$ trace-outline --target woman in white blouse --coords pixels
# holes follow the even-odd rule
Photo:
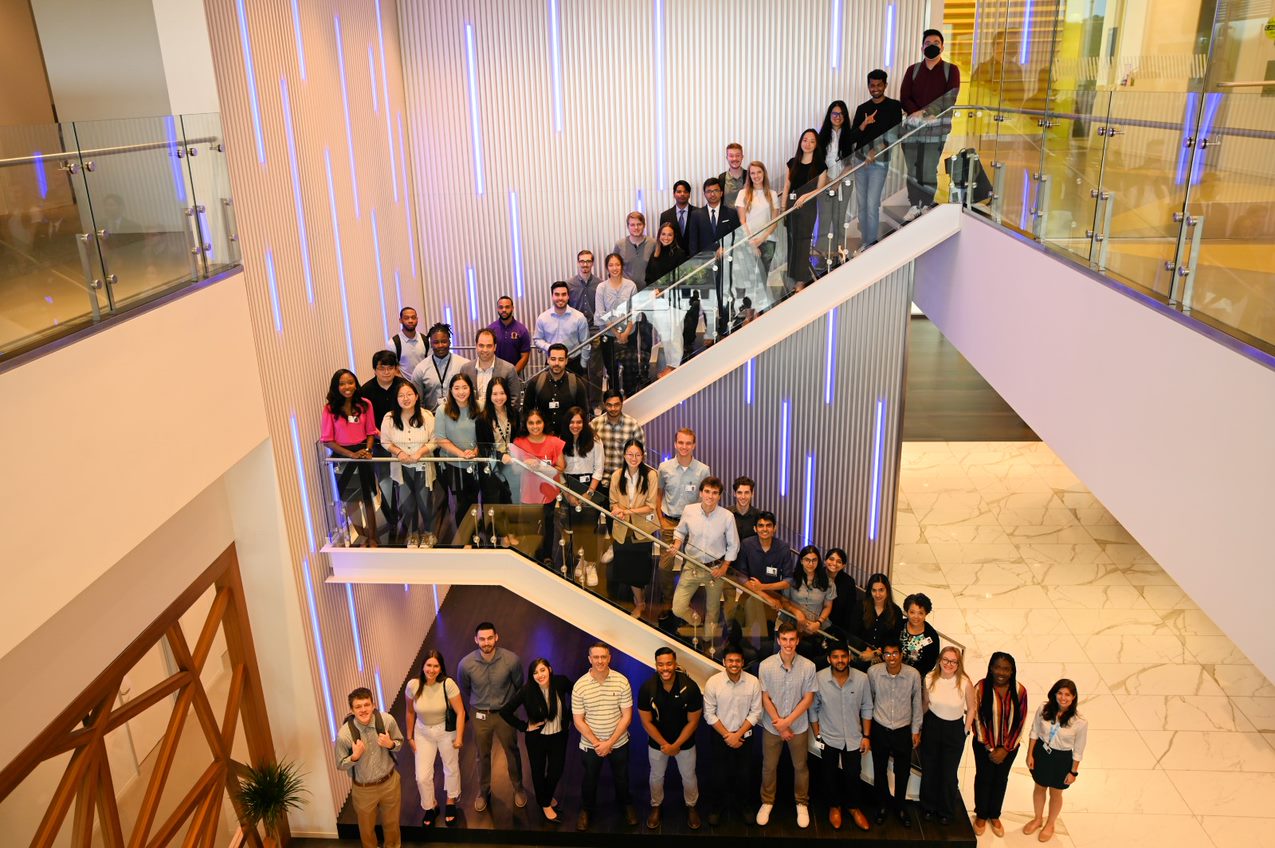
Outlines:
[[[435,425],[433,413],[421,407],[419,392],[410,381],[400,380],[396,394],[397,406],[385,415],[381,423],[380,436],[382,447],[398,461],[391,463],[390,476],[397,486],[400,524],[399,535],[406,534],[406,547],[417,547],[430,527],[431,492],[435,475],[433,463],[420,461],[435,450]]]
[[[970,734],[976,715],[975,687],[964,671],[962,652],[950,644],[940,652],[938,664],[927,676],[923,694],[925,708],[921,738],[920,754],[922,765],[920,800],[923,820],[930,821],[937,818],[940,825],[949,825],[957,812],[959,801],[958,770],[966,739]]]
[[[778,224],[773,222],[780,212],[778,196],[770,185],[767,170],[761,161],[752,161],[748,169],[748,181],[737,197],[736,204],[742,227],[749,241],[749,248],[735,251],[736,280],[743,282],[744,295],[750,299],[752,308],[759,312],[764,311],[772,304],[767,282],[777,243],[776,232]]]
[[[1055,824],[1062,807],[1062,792],[1076,781],[1087,738],[1087,721],[1077,713],[1079,697],[1075,683],[1069,679],[1060,679],[1049,690],[1047,701],[1037,709],[1031,727],[1026,763],[1035,783],[1033,794],[1034,817],[1024,828],[1023,833],[1030,834],[1040,830],[1038,841],[1047,842],[1054,834]],[[1048,818],[1044,818],[1046,790],[1049,796]]]
[[[459,753],[464,735],[465,711],[459,688],[447,675],[444,659],[439,652],[431,649],[427,652],[419,676],[409,681],[406,688],[406,719],[407,739],[414,753],[416,778],[425,827],[432,826],[438,814],[434,783],[435,757],[442,759],[446,804],[444,819],[447,825],[455,824],[457,814],[457,801],[461,792]]]
[[[565,444],[563,457],[565,462],[563,479],[566,486],[580,497],[568,495],[561,519],[571,551],[566,559],[575,558],[574,579],[592,588],[598,586],[597,529],[601,512],[583,505],[582,500],[598,503],[597,491],[604,475],[604,449],[588,422],[584,409],[573,407],[566,412],[564,431],[560,435]]]

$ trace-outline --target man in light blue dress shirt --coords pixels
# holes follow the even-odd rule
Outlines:
[[[674,532],[680,522],[685,507],[698,501],[699,484],[712,473],[710,468],[693,457],[697,442],[695,432],[689,428],[681,428],[675,435],[675,457],[660,463],[657,470],[660,493],[660,524],[662,541],[669,546],[674,542]],[[662,552],[659,562],[657,608],[667,608],[672,599],[675,574],[681,562],[666,549]]]
[[[738,555],[739,541],[733,513],[719,506],[723,484],[718,478],[711,476],[701,481],[699,488],[700,503],[687,506],[675,531],[674,551],[684,551],[703,566],[684,564],[672,602],[673,615],[697,624],[700,617],[690,608],[690,601],[702,586],[706,591],[705,637],[711,641],[716,635],[724,584],[723,577]]]

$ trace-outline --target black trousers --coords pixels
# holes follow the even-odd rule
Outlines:
[[[879,807],[886,808],[902,809],[906,798],[911,762],[912,740],[911,727],[907,725],[897,729],[890,729],[874,722],[871,729],[871,742],[875,792]],[[893,770],[895,785],[892,799],[889,791],[887,779],[889,760],[892,755],[894,761]]]
[[[539,733],[525,733],[525,740],[531,767],[533,786],[537,804],[542,807],[549,807],[563,773],[569,734],[565,730],[546,736]]]
[[[959,805],[958,767],[963,753],[965,734],[963,719],[943,720],[928,710],[924,716],[920,754],[923,771],[920,786],[920,803],[922,810],[929,811],[941,816],[953,817]]]
[[[710,792],[713,808],[719,811],[731,809],[742,811],[754,801],[757,784],[753,773],[755,769],[754,740],[761,731],[755,729],[752,737],[744,740],[740,748],[736,749],[728,746],[715,728],[711,728],[710,743],[712,756]]]
[[[1012,766],[1018,754],[1018,748],[1008,752],[1006,758],[999,764],[993,763],[985,746],[975,739],[972,743],[975,766],[974,791],[975,802],[974,807],[976,817],[985,820],[1000,818]]]
[[[595,808],[599,777],[604,763],[609,765],[615,789],[616,802],[621,808],[631,805],[629,782],[629,751],[630,745],[626,743],[623,747],[615,748],[607,757],[600,757],[591,749],[583,751],[584,774],[581,797],[581,807],[583,811],[591,813]]]
[[[842,750],[826,744],[821,755],[822,781],[829,805],[837,807],[862,808],[861,753],[857,747],[850,750]]]

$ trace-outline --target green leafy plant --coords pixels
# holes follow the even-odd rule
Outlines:
[[[277,836],[280,824],[284,821],[289,811],[301,809],[304,796],[310,794],[304,786],[303,775],[295,763],[282,761],[277,763],[267,763],[259,767],[246,767],[240,775],[237,794],[244,823],[254,828],[258,823],[263,825],[268,835]]]

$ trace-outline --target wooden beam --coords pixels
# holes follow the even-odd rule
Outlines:
[[[105,757],[106,753],[104,743],[99,739],[98,743],[87,749],[85,755],[88,760],[83,772],[76,796],[72,828],[71,845],[75,848],[91,848],[92,842],[95,810],[99,785],[97,780],[100,769],[101,758]]]
[[[223,746],[228,756],[232,756],[234,739],[242,701],[246,677],[246,670],[243,664],[236,664],[233,669],[227,697],[223,720],[221,726],[221,734]]]
[[[157,750],[154,769],[148,782],[129,843],[130,848],[142,848],[146,843],[149,832],[158,811],[158,805],[164,789],[180,739],[181,733],[195,692],[200,685],[197,679],[182,689],[176,701],[167,726]]]
[[[203,773],[152,837],[144,844],[149,848],[162,848],[171,842],[185,820],[190,817],[204,800],[207,793],[214,790],[220,791],[223,763],[213,762]],[[139,831],[134,830],[134,841],[136,842]]]
[[[118,696],[118,687],[113,692],[107,691],[84,720],[93,730],[92,744],[78,749],[74,752],[32,841],[33,848],[47,848],[53,844],[60,830],[65,817],[87,770],[96,763],[96,746],[105,734],[106,722],[102,720]]]
[[[216,636],[219,630],[225,612],[230,601],[230,595],[224,587],[218,587],[215,597],[194,648],[192,654],[196,667],[201,670],[206,662]]]
[[[129,701],[106,717],[108,732],[116,729],[187,684],[192,678],[190,671],[181,671],[158,683],[136,698]],[[82,728],[67,735],[50,748],[47,756],[51,757],[87,744],[92,734],[90,728]]]
[[[125,848],[121,822],[110,769],[109,759],[105,756],[100,756],[98,763],[98,779],[99,783],[97,799],[99,828],[105,848]]]
[[[218,785],[214,785],[205,795],[202,801],[198,806],[188,828],[182,843],[182,848],[198,848],[205,840],[210,818],[215,822],[210,814],[213,804],[217,801],[220,794]]]
[[[224,748],[221,732],[199,675],[200,669],[191,652],[179,627],[175,625],[170,630],[167,637],[174,657],[180,666],[189,667],[196,676],[191,685],[195,690],[192,694],[192,701],[197,719],[206,738],[214,759],[224,763],[229,759],[229,752]]]

